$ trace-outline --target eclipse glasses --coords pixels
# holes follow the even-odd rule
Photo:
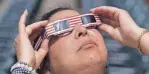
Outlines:
[[[101,24],[101,22],[99,16],[95,14],[89,13],[90,14],[86,14],[74,16],[59,20],[53,22],[48,24],[48,25],[43,28],[41,32],[39,37],[34,41],[36,41],[34,45],[34,50],[38,50],[38,49],[40,46],[43,40],[47,38],[48,39],[50,40],[50,36],[54,35],[58,35],[66,33],[72,31],[76,24],[79,25],[86,27],[94,26],[95,27]]]

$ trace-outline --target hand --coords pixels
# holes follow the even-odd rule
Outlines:
[[[101,19],[102,23],[103,24],[99,26],[99,30],[100,29],[105,32],[109,35],[114,39],[119,42],[125,45],[132,47],[137,48],[137,43],[138,37],[140,34],[144,29],[141,28],[136,25],[136,24],[127,11],[114,7],[106,6],[102,6],[100,7],[96,7],[98,8],[91,9],[91,12],[99,15]]]
[[[14,46],[16,50],[16,53],[18,61],[21,61],[27,63],[33,67],[33,68],[37,68],[41,65],[40,64],[46,55],[48,51],[48,40],[46,39],[42,42],[41,46],[38,51],[35,51],[32,46],[31,41],[33,41],[36,36],[38,35],[37,32],[38,31],[43,27],[47,25],[48,21],[42,21],[34,23],[26,27],[25,26],[26,19],[28,14],[27,10],[25,10],[25,11],[22,15],[20,19],[18,27],[18,31],[19,33],[14,42]]]

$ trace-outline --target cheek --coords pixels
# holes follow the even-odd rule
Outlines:
[[[70,49],[71,49],[71,45],[70,45],[71,44],[70,41],[67,40],[71,40],[67,37],[66,38],[61,38],[58,40],[55,43],[50,46],[50,52],[51,52],[51,56],[56,56],[56,57],[59,57],[61,58],[70,55],[68,53],[72,53],[72,51]],[[67,53],[67,54],[66,54]]]
[[[52,63],[55,63],[60,66],[61,65],[63,65],[63,67],[70,63],[70,62],[73,63],[75,58],[76,58],[75,53],[76,55],[75,51],[76,47],[74,46],[75,42],[73,41],[72,37],[68,36],[66,37],[60,38],[60,39],[55,42],[55,43],[51,45],[50,50],[50,58]]]
[[[99,49],[99,52],[98,50],[100,57],[101,61],[102,61],[106,62],[107,60],[107,50],[102,36],[100,32],[94,29],[93,30],[89,30],[89,34],[96,43]]]

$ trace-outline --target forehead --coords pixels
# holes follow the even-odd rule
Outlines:
[[[49,20],[49,22],[53,22],[57,20],[63,19],[64,18],[73,16],[78,15],[79,15],[79,13],[73,10],[64,10],[60,11],[54,14]]]

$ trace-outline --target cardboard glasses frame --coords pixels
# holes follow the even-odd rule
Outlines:
[[[95,14],[89,13],[90,14],[86,14],[69,17],[61,20],[58,20],[48,24],[45,28],[43,28],[40,34],[40,36],[38,36],[38,37],[35,41],[33,46],[34,48],[34,50],[38,50],[38,49],[40,46],[43,40],[47,38],[48,39],[50,40],[50,36],[54,35],[58,35],[71,31],[76,24],[79,25],[81,25],[85,27],[96,26],[101,24],[101,22],[99,16]]]

